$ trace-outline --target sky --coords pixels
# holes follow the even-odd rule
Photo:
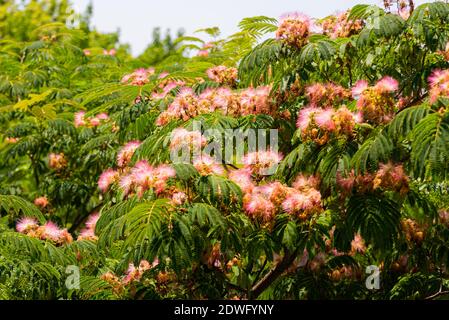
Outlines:
[[[71,0],[77,12],[83,12],[88,4],[92,1],[94,10],[92,22],[94,27],[101,32],[113,32],[120,28],[121,41],[131,45],[132,53],[136,55],[142,52],[151,40],[151,34],[154,27],[159,27],[163,30],[170,29],[173,35],[178,29],[183,28],[187,35],[193,35],[197,29],[209,27],[219,27],[224,37],[238,31],[238,22],[245,17],[263,15],[277,18],[286,12],[299,11],[316,18],[321,18],[338,11],[342,11],[360,3],[381,5],[383,0],[219,0],[90,0]],[[432,1],[414,0],[417,4]]]

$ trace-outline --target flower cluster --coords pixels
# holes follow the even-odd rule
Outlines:
[[[411,14],[414,10],[414,4],[413,0],[383,0],[385,9],[389,11],[391,13],[398,15],[405,20],[409,18]],[[396,4],[396,8],[392,8],[394,4]]]
[[[298,48],[302,48],[306,44],[307,44],[311,26],[311,19],[305,15],[301,13],[291,13],[281,17],[280,24],[276,32],[276,37],[280,40],[288,45]]]
[[[297,125],[301,132],[304,141],[312,141],[320,145],[323,145],[328,142],[332,135],[339,136],[345,136],[349,138],[353,136],[355,125],[361,122],[361,115],[350,111],[345,105],[337,109],[329,108],[324,109],[310,106],[301,110],[298,116]]]
[[[74,123],[75,127],[83,127],[81,126],[88,127],[96,127],[100,125],[104,122],[108,120],[109,118],[108,114],[104,113],[101,113],[93,117],[88,117],[86,120],[85,116],[86,112],[85,111],[81,111],[74,114]]]
[[[125,75],[121,80],[121,83],[126,84],[128,84],[136,86],[141,86],[149,82],[149,77],[155,73],[155,69],[153,68],[144,69],[146,68],[142,68],[135,70],[133,73]]]
[[[72,243],[73,239],[69,232],[65,229],[60,229],[57,225],[50,221],[45,224],[40,226],[36,220],[32,218],[25,217],[19,220],[16,225],[16,229],[17,231],[30,237],[36,238],[42,240],[47,240],[52,242],[58,245],[62,245],[68,243]]]
[[[193,162],[193,166],[195,167],[199,174],[203,176],[214,175],[224,175],[225,173],[223,166],[219,163],[213,158],[207,155],[200,155],[202,156],[196,158]]]
[[[151,98],[156,100],[163,99],[174,89],[185,85],[185,82],[181,80],[177,80],[165,79],[164,80],[160,82],[158,86],[153,92],[151,96]],[[159,75],[159,79],[162,79],[169,75],[167,74],[169,73],[162,73]]]
[[[49,167],[56,170],[60,170],[66,167],[67,165],[67,161],[65,157],[64,153],[54,154],[56,153],[50,153],[49,156]]]
[[[34,204],[39,207],[43,209],[43,208],[47,207],[47,206],[49,203],[48,199],[46,198],[48,197],[43,196],[41,197],[39,197],[34,200]]]
[[[285,212],[298,218],[303,221],[322,211],[321,198],[321,193],[315,188],[319,185],[319,180],[313,176],[307,177],[299,175],[291,188],[277,181],[257,186],[251,179],[251,171],[247,168],[234,171],[228,177],[237,184],[241,188],[244,193],[243,202],[244,209],[248,216],[254,219],[264,222],[271,222],[278,212]]]
[[[205,43],[201,49],[201,50],[198,51],[197,56],[200,57],[208,57],[209,55],[209,50],[213,48],[214,48],[215,45],[213,43],[207,42],[209,43]]]
[[[208,77],[215,82],[220,83],[218,84],[226,85],[231,87],[235,86],[237,80],[237,76],[238,72],[236,68],[231,67],[231,68],[226,67],[226,66],[221,65],[219,66],[213,67],[208,69],[207,72]]]
[[[6,137],[5,140],[6,143],[14,144],[18,142],[20,139],[16,137]]]
[[[316,106],[337,106],[343,103],[347,99],[351,98],[351,91],[333,83],[317,83],[306,87],[306,95],[309,100],[311,105]]]
[[[118,152],[117,157],[117,164],[119,167],[123,167],[129,164],[135,152],[140,145],[142,143],[139,141],[130,141]]]
[[[103,50],[103,54],[109,56],[115,56],[117,52],[115,48],[113,48],[109,50],[105,49]]]
[[[385,164],[381,163],[379,166],[379,169],[374,177],[373,184],[373,189],[377,189],[380,188],[388,190],[393,190],[402,194],[408,193],[409,188],[409,178],[405,173],[402,165],[395,165],[391,162]]]
[[[397,80],[387,76],[378,81],[374,86],[369,86],[367,81],[362,80],[358,81],[352,91],[353,96],[357,99],[357,108],[363,114],[363,118],[367,121],[376,124],[388,123],[394,115],[396,107],[393,93],[398,90],[398,84]]]
[[[449,70],[435,70],[431,75],[429,78],[430,89],[429,92],[429,98],[430,102],[433,103],[437,101],[438,97],[442,96],[447,97],[449,97]]]
[[[138,267],[134,266],[134,264],[130,263],[126,272],[121,278],[114,274],[113,272],[109,271],[103,274],[100,278],[108,283],[112,286],[115,293],[119,294],[123,292],[124,286],[128,285],[136,281],[140,281],[144,273],[149,270],[157,266],[159,263],[157,259],[152,263],[150,263],[146,260],[141,260]]]
[[[404,170],[401,164],[396,165],[390,162],[386,164],[381,163],[378,170],[374,174],[370,173],[355,175],[353,169],[346,177],[342,177],[338,171],[337,176],[337,185],[346,193],[350,193],[354,187],[361,193],[370,192],[377,189],[390,190],[404,194],[408,192],[409,188],[409,179]]]
[[[116,171],[112,169],[107,169],[100,177],[98,183],[99,188],[104,192],[107,191],[112,184],[117,183],[125,195],[136,194],[141,197],[146,190],[153,189],[158,195],[164,192],[167,186],[167,181],[175,176],[176,174],[175,170],[171,167],[167,165],[161,165],[157,167],[153,167],[145,160],[140,160],[134,167],[130,168],[129,167]]]
[[[191,88],[185,87],[181,89],[173,101],[165,111],[160,114],[156,121],[157,126],[163,126],[174,120],[181,120],[186,121],[199,115],[219,111],[225,114],[234,116],[256,114],[274,114],[273,105],[270,102],[269,95],[271,90],[271,86],[262,86],[255,88],[249,88],[239,92],[234,92],[227,88],[206,89],[199,95],[195,94]]]
[[[274,171],[276,165],[282,160],[283,156],[280,154],[271,150],[262,151],[252,152],[247,154],[243,157],[242,161],[246,168],[250,170],[252,174],[255,174],[261,176],[269,174]]]
[[[331,38],[348,37],[358,33],[363,27],[363,21],[358,19],[356,20],[349,20],[349,10],[339,14],[328,17],[322,20],[320,24],[323,30],[323,34],[330,36]]]
[[[88,240],[95,241],[99,238],[95,235],[95,230],[96,224],[100,216],[98,212],[91,214],[88,218],[85,224],[86,226],[80,233],[77,239],[78,241],[83,240]]]
[[[401,226],[406,238],[408,242],[415,242],[419,244],[420,243],[424,240],[425,234],[424,232],[425,228],[419,225],[415,220],[409,219],[404,219],[402,220],[401,221]]]
[[[183,128],[178,128],[173,130],[171,134],[169,150],[174,151],[184,149],[189,150],[198,151],[207,144],[207,139],[198,131],[189,131]]]
[[[146,260],[141,260],[138,267],[135,267],[133,263],[130,263],[125,276],[122,280],[122,283],[125,285],[135,281],[140,281],[144,273],[145,272],[153,268],[159,264],[159,262],[157,259],[152,263],[150,263]]]

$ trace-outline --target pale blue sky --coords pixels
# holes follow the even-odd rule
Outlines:
[[[94,8],[93,24],[99,31],[108,32],[116,31],[120,27],[122,42],[130,43],[134,54],[141,53],[150,40],[153,27],[159,27],[163,30],[170,28],[173,34],[178,28],[184,28],[187,34],[191,34],[199,28],[218,26],[222,30],[222,35],[226,36],[238,31],[237,25],[242,18],[250,16],[263,15],[277,18],[284,13],[294,11],[300,11],[317,18],[326,16],[335,12],[344,10],[360,3],[374,4],[381,5],[382,0],[221,0],[90,0],[71,0],[77,11],[84,11],[88,3],[92,1]],[[432,1],[416,0],[417,4]]]

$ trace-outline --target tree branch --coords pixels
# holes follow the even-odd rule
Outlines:
[[[255,299],[277,279],[293,262],[297,256],[298,252],[297,248],[292,254],[285,248],[285,254],[282,260],[273,268],[259,281],[251,288],[249,299]]]

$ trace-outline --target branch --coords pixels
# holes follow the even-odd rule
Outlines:
[[[250,299],[255,299],[277,279],[293,262],[297,256],[298,252],[297,248],[292,254],[285,248],[285,254],[282,260],[273,268],[259,281],[251,288],[250,293]]]
[[[425,298],[423,299],[426,300],[431,300],[436,298],[440,296],[449,294],[449,291],[442,291],[442,288],[440,288],[440,290],[436,293],[432,295]]]

